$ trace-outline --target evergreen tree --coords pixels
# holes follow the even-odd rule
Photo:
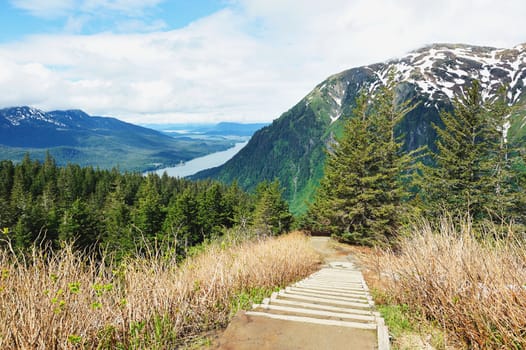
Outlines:
[[[247,228],[250,219],[251,213],[253,209],[250,196],[240,188],[237,180],[234,180],[224,194],[223,199],[228,228],[239,224],[243,229]]]
[[[166,218],[163,225],[164,234],[168,237],[177,240],[179,248],[183,254],[187,247],[200,243],[202,240],[202,236],[199,228],[197,215],[198,210],[195,196],[191,189],[186,189],[183,193],[179,195],[173,204],[169,206]]]
[[[309,208],[307,216],[312,218],[304,224],[308,229],[334,235],[343,241],[362,244],[370,244],[387,241],[393,236],[400,224],[403,212],[402,203],[405,193],[402,177],[409,164],[409,156],[401,153],[402,145],[395,135],[395,128],[398,123],[411,109],[409,102],[397,103],[395,86],[392,79],[387,85],[380,88],[369,103],[367,95],[362,94],[357,100],[357,104],[352,117],[346,122],[343,135],[327,156],[325,171],[314,202]]]
[[[78,248],[91,248],[101,244],[105,248],[116,253],[118,258],[142,248],[143,243],[163,242],[177,238],[187,246],[195,245],[206,239],[221,235],[224,229],[239,224],[246,224],[246,219],[252,215],[251,197],[236,184],[227,187],[217,182],[209,181],[196,182],[151,174],[145,177],[138,173],[120,173],[116,168],[110,171],[82,167],[71,164],[59,169],[48,152],[44,162],[32,161],[27,154],[23,161],[15,165],[10,161],[0,161],[0,230],[8,232],[16,246],[23,249],[33,244],[38,237],[52,242],[55,247],[60,247],[60,241],[75,241]]]
[[[158,190],[156,178],[159,177],[150,173],[137,192],[138,200],[133,215],[133,224],[145,238],[153,238],[162,231],[162,224],[164,220],[164,209],[161,203],[161,199]]]
[[[110,251],[115,252],[117,259],[132,251],[134,247],[134,243],[130,225],[130,209],[125,202],[125,197],[119,181],[115,186],[115,189],[108,195],[104,206],[103,215],[103,221],[105,228],[102,240],[105,247]]]
[[[490,122],[490,126],[488,138],[493,141],[489,142],[490,147],[488,157],[490,174],[489,179],[493,196],[489,197],[486,206],[490,215],[496,220],[508,221],[511,219],[517,221],[523,221],[524,207],[520,204],[523,193],[520,189],[520,171],[513,169],[521,161],[519,155],[519,149],[509,143],[508,136],[508,130],[510,126],[509,118],[514,109],[507,103],[506,90],[502,87],[496,97],[491,100],[488,104],[487,118]]]
[[[96,244],[100,243],[102,229],[99,218],[95,209],[80,198],[74,201],[69,208],[65,209],[62,219],[60,223],[58,237],[60,241],[75,242],[75,246],[80,249],[93,248]]]
[[[9,201],[13,184],[14,172],[14,164],[10,161],[4,160],[0,162],[0,198],[4,199],[5,201]]]
[[[45,213],[42,207],[38,203],[28,202],[24,211],[18,216],[13,235],[15,243],[15,247],[22,250],[29,248],[33,243],[37,241],[37,237],[41,241],[45,239],[46,232]]]
[[[11,211],[15,218],[15,222],[24,212],[29,211],[33,200],[33,198],[29,190],[31,182],[31,176],[25,172],[23,165],[20,165],[15,168],[13,179],[13,184],[11,192]]]
[[[468,213],[476,221],[496,215],[501,216],[510,214],[512,190],[510,180],[510,156],[503,128],[510,111],[503,95],[494,100],[485,102],[482,97],[479,81],[474,80],[463,96],[453,101],[454,112],[442,112],[440,116],[444,127],[435,126],[437,133],[437,153],[432,155],[434,159],[434,166],[423,166],[423,174],[419,182],[423,199],[424,211],[427,215],[435,217],[445,211],[456,214]]]
[[[81,174],[79,174],[81,169],[76,165],[68,164],[67,166],[59,169],[58,173],[57,182],[57,186],[60,192],[59,196],[61,200],[61,205],[65,207],[72,204],[76,199],[81,197]]]
[[[292,215],[289,211],[288,203],[283,199],[282,190],[280,187],[279,181],[276,180],[270,183],[266,182],[259,184],[256,192],[257,198],[253,214],[254,218],[253,225],[260,234],[267,235],[276,235],[288,231],[292,223]]]
[[[11,200],[11,196],[14,178],[14,164],[10,161],[1,161],[0,164],[0,229],[12,227],[14,219],[14,216],[12,212]]]
[[[201,192],[197,199],[198,214],[198,219],[203,239],[214,237],[220,235],[222,228],[227,224],[227,219],[225,215],[222,190],[219,183],[213,183],[208,188]]]

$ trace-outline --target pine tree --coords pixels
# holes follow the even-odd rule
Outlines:
[[[97,212],[94,208],[81,199],[76,199],[64,212],[59,228],[58,237],[60,241],[70,242],[74,242],[76,247],[80,249],[93,248],[96,244],[100,243],[102,228]]]
[[[197,200],[197,206],[198,210],[197,215],[203,239],[207,239],[221,235],[223,226],[225,226],[227,222],[227,218],[225,215],[222,189],[219,183],[213,183],[198,195]]]
[[[175,202],[169,206],[166,218],[163,225],[163,230],[166,236],[170,239],[174,239],[178,242],[177,246],[183,254],[188,247],[195,245],[202,242],[202,237],[198,223],[198,219],[197,215],[198,211],[196,199],[192,190],[188,188],[176,198]]]
[[[115,252],[118,259],[131,252],[135,246],[130,225],[130,209],[125,202],[125,197],[120,182],[117,182],[114,187],[114,190],[108,194],[103,211],[103,217],[104,231],[102,239],[103,245],[110,251]]]
[[[234,180],[230,186],[226,190],[223,196],[224,210],[228,228],[239,224],[242,228],[246,228],[250,214],[251,209],[250,206],[250,196],[241,189],[237,180]]]
[[[309,229],[317,232],[337,235],[353,233],[358,234],[353,224],[361,217],[363,222],[365,208],[361,199],[362,185],[362,179],[367,175],[369,164],[374,162],[373,157],[373,144],[369,142],[370,135],[368,131],[369,122],[366,116],[367,100],[365,95],[361,95],[357,102],[357,106],[354,112],[354,116],[345,123],[343,136],[333,147],[332,152],[328,153],[323,177],[318,188],[314,202],[310,205],[307,215],[311,222],[306,225]]]
[[[9,201],[14,179],[14,170],[15,168],[12,162],[7,160],[2,160],[0,163],[0,198],[4,199],[5,201]]]
[[[510,214],[511,178],[509,152],[503,128],[510,111],[504,96],[485,102],[482,97],[480,83],[474,80],[463,96],[453,101],[453,112],[442,112],[440,116],[444,127],[434,126],[437,133],[437,153],[433,154],[434,166],[423,166],[423,174],[419,182],[421,188],[425,213],[429,216],[436,217],[444,211],[455,214],[467,213],[476,221],[496,215],[500,216]]]
[[[289,211],[288,203],[283,199],[279,181],[276,180],[270,183],[265,181],[259,184],[256,190],[256,194],[257,198],[253,214],[253,225],[260,235],[276,235],[288,231],[292,223],[292,215]]]
[[[158,191],[157,182],[158,177],[155,175],[149,175],[140,187],[137,193],[138,201],[132,216],[135,227],[139,232],[139,236],[142,235],[146,238],[153,238],[162,231],[162,225],[165,213],[161,202],[161,198]]]
[[[346,122],[343,137],[339,139],[332,152],[328,154],[324,174],[314,202],[310,207],[307,214],[311,219],[305,226],[315,231],[332,234],[344,241],[362,244],[371,244],[388,241],[400,225],[402,213],[402,201],[405,194],[402,178],[403,174],[409,163],[409,156],[401,154],[402,146],[395,135],[395,128],[398,123],[413,107],[409,106],[409,102],[397,103],[394,83],[392,78],[387,85],[380,88],[369,102],[367,96],[363,94],[357,99],[357,104],[352,117]]]

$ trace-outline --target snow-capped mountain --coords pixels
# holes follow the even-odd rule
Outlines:
[[[399,83],[413,85],[414,92],[420,97],[425,98],[426,106],[433,105],[437,107],[442,104],[448,104],[455,97],[460,95],[467,84],[476,79],[481,83],[483,97],[487,99],[495,94],[501,86],[506,87],[509,104],[523,103],[522,98],[526,81],[526,44],[522,44],[510,49],[501,49],[489,47],[471,46],[460,44],[434,44],[412,52],[404,57],[362,67],[352,69],[333,76],[321,84],[306,97],[308,103],[319,94],[329,97],[332,106],[330,116],[332,123],[343,114],[345,105],[341,103],[347,98],[355,95],[356,89],[367,88],[369,92],[373,92],[375,88],[386,82],[391,71],[395,71],[395,78]]]
[[[106,136],[125,131],[139,138],[144,137],[164,137],[160,133],[112,118],[100,117],[93,117],[80,110],[71,110],[46,112],[31,107],[23,106],[0,109],[0,145],[19,147],[42,147],[65,146],[83,146],[86,137],[95,135]],[[138,142],[130,138],[129,143]]]
[[[263,180],[279,179],[285,188],[285,194],[291,202],[293,211],[301,212],[305,201],[311,197],[321,176],[325,155],[324,151],[328,143],[341,128],[342,120],[350,116],[357,95],[364,89],[373,94],[377,87],[386,82],[391,71],[395,72],[399,101],[410,99],[417,105],[399,125],[399,131],[404,136],[406,149],[415,149],[425,144],[433,148],[436,135],[431,123],[440,124],[439,110],[451,108],[452,99],[460,94],[475,79],[480,81],[484,98],[491,98],[502,85],[507,89],[508,102],[519,107],[505,127],[510,140],[523,142],[524,130],[526,70],[526,43],[509,49],[452,44],[434,44],[409,53],[403,57],[380,63],[350,69],[330,77],[318,85],[301,101],[266,128],[255,134],[249,144],[237,155],[222,167],[197,175],[201,177],[213,177],[228,181],[238,178],[241,184],[249,188]]]
[[[24,106],[0,109],[0,159],[20,160],[27,151],[34,158],[43,159],[47,150],[56,159],[58,164],[74,163],[109,168],[119,166],[121,170],[134,170],[143,171],[177,164],[215,151],[224,149],[225,145],[218,141],[176,139],[154,130],[124,122],[114,118],[91,116],[80,110],[73,110],[45,112],[34,108]]]
[[[3,121],[2,126],[6,126],[9,124],[14,127],[20,126],[21,124],[25,124],[35,122],[39,122],[52,124],[59,127],[65,127],[64,124],[52,118],[46,113],[40,110],[34,108],[28,107],[14,107],[0,110],[0,123]]]
[[[483,96],[488,97],[493,96],[502,84],[508,88],[508,97],[510,104],[517,103],[526,83],[526,45],[520,45],[511,49],[499,49],[488,47],[476,47],[464,45],[437,44],[414,52],[401,59],[388,62],[382,70],[376,72],[379,78],[384,82],[389,69],[394,68],[398,73],[397,80],[416,84],[419,92],[427,97],[430,102],[446,98],[451,99],[461,93],[461,88],[468,82],[474,79],[479,81],[483,89]]]

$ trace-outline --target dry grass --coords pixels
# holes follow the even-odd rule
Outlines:
[[[145,259],[132,259],[117,266],[107,262],[100,264],[79,253],[74,252],[68,247],[48,258],[44,252],[36,249],[28,262],[16,260],[7,248],[0,251],[0,349],[128,348],[133,349],[154,348],[158,349],[173,348],[186,338],[226,324],[237,305],[236,297],[252,289],[271,288],[299,279],[313,271],[319,261],[305,237],[298,233],[277,238],[231,246],[212,245],[203,252],[177,266],[175,261],[159,255]]]
[[[526,243],[509,232],[506,238],[495,238],[497,230],[490,229],[481,234],[476,234],[467,220],[456,227],[450,219],[444,219],[437,228],[431,227],[428,223],[424,223],[415,228],[410,236],[402,239],[396,252],[385,252],[369,260],[369,264],[376,260],[380,283],[399,304],[406,305],[427,319],[437,323],[457,337],[471,349],[526,349]]]

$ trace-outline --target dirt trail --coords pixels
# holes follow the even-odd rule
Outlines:
[[[323,349],[378,349],[378,335],[376,327],[376,317],[370,308],[372,304],[369,296],[362,296],[355,288],[364,279],[348,259],[349,251],[342,245],[337,244],[326,237],[311,237],[313,248],[326,260],[326,266],[310,277],[273,295],[249,312],[240,311],[234,318],[226,330],[216,341],[211,349],[236,350],[249,350],[259,349],[263,350],[296,349],[308,350]],[[351,304],[357,305],[358,309],[349,310]],[[347,266],[353,270],[346,270]]]

